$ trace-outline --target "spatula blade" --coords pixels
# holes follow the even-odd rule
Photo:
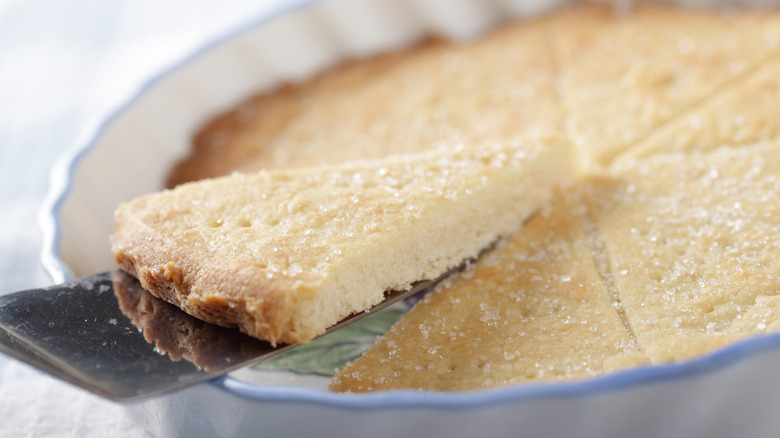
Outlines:
[[[134,278],[117,271],[98,274],[60,285],[14,293],[0,297],[0,351],[32,365],[57,377],[112,400],[130,402],[170,392],[205,381],[287,350],[295,345],[275,346],[231,329],[203,322],[146,293]],[[335,330],[430,286],[434,282],[423,282],[408,291],[389,293],[384,302],[367,312],[351,316],[329,330]]]

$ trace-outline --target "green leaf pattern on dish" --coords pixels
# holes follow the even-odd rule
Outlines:
[[[332,376],[335,370],[341,368],[349,361],[356,359],[373,344],[377,336],[383,335],[407,310],[402,307],[391,307],[317,339],[309,343],[302,345],[256,364],[251,368],[261,370],[284,370],[299,373]]]

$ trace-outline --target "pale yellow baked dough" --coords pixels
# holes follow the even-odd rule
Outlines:
[[[352,162],[337,166],[242,173],[180,185],[174,189],[145,196],[120,206],[116,212],[112,249],[119,266],[138,277],[145,288],[200,319],[230,327],[235,326],[250,335],[276,343],[307,342],[347,316],[382,302],[385,291],[409,289],[415,281],[437,278],[477,254],[499,238],[516,233],[528,217],[551,201],[555,189],[575,181],[578,169],[566,157],[573,154],[567,141],[557,136],[538,139],[514,140],[504,144],[464,145],[413,155],[399,155],[376,161]]]
[[[622,161],[667,152],[686,152],[708,150],[724,146],[738,146],[776,139],[780,130],[780,59],[776,55],[739,81],[728,86],[681,114],[671,122],[653,132],[640,142],[620,156],[615,165],[619,166]]]

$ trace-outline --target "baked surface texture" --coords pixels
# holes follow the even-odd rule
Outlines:
[[[738,147],[725,147],[702,153],[658,155],[634,162],[612,173],[611,178],[594,182],[590,203],[598,232],[603,240],[612,279],[619,293],[622,306],[635,334],[635,339],[654,364],[697,356],[748,336],[780,328],[780,320],[777,316],[780,288],[780,218],[777,199],[780,192],[780,141],[775,140]]]
[[[196,136],[192,153],[178,164],[167,181],[172,190],[134,201],[118,209],[113,247],[119,265],[140,278],[144,287],[198,317],[275,342],[305,342],[348,314],[376,304],[385,290],[409,287],[411,281],[437,277],[501,238],[500,243],[468,268],[443,282],[361,357],[336,374],[330,389],[351,392],[406,388],[443,391],[466,390],[527,382],[585,378],[629,367],[664,363],[701,355],[743,338],[779,329],[780,225],[776,209],[780,184],[780,14],[774,11],[717,11],[644,4],[616,12],[605,5],[585,4],[566,8],[533,20],[507,24],[475,41],[457,44],[433,38],[415,47],[347,63],[310,80],[253,97],[208,123]],[[574,181],[576,185],[555,196],[555,190]]]
[[[196,317],[225,326],[236,326],[246,333],[273,343],[307,342],[350,314],[366,309],[382,301],[385,291],[409,289],[414,281],[435,279],[476,255],[502,236],[514,234],[528,217],[552,200],[555,188],[574,180],[577,169],[562,157],[573,155],[566,141],[558,137],[428,151],[417,155],[399,155],[376,161],[352,162],[336,166],[242,173],[180,185],[173,189],[136,199],[117,208],[112,249],[119,266],[138,277],[145,288]]]
[[[653,132],[731,87],[738,86],[745,76],[776,55],[780,47],[780,25],[777,14],[757,11],[722,12],[695,8],[684,9],[650,3],[637,5],[630,11],[612,11],[607,5],[568,9],[553,16],[550,22],[550,32],[559,65],[561,94],[567,107],[567,129],[572,140],[580,149],[586,163],[592,166],[607,165]]]

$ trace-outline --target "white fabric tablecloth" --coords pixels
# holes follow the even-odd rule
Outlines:
[[[0,212],[0,294],[51,284],[39,261],[42,242],[36,218],[48,187],[48,174],[57,157],[78,140],[82,130],[94,119],[104,117],[135,92],[147,78],[183,58],[203,44],[256,17],[279,0],[252,1],[236,0],[171,0],[163,2],[148,0],[0,0]],[[34,437],[141,437],[149,434],[129,420],[121,407],[51,378],[0,354],[0,437]]]

